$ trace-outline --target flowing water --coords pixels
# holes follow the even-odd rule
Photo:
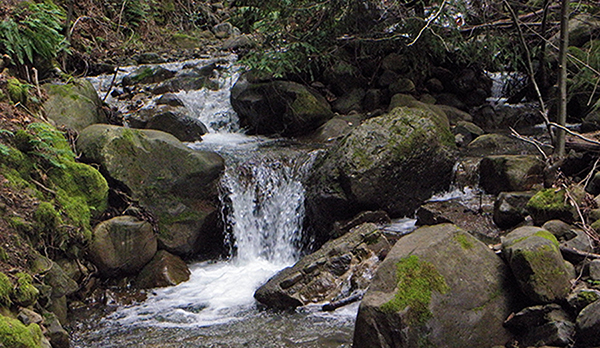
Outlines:
[[[192,148],[216,151],[226,160],[226,170],[221,180],[222,192],[221,199],[228,212],[226,220],[232,257],[226,261],[197,263],[190,265],[191,280],[174,287],[152,290],[145,301],[129,306],[119,306],[113,312],[82,320],[76,325],[73,342],[74,347],[345,347],[351,346],[354,321],[358,304],[347,306],[332,313],[320,311],[320,306],[310,306],[293,311],[275,311],[259,308],[253,297],[253,292],[277,272],[298,260],[302,237],[302,222],[304,215],[304,191],[303,182],[319,150],[300,146],[281,140],[247,136],[241,133],[237,118],[229,103],[229,90],[237,76],[234,68],[219,75],[221,87],[218,91],[203,90],[177,93],[188,109],[208,126],[210,131],[201,142],[188,145]],[[111,75],[91,80],[103,97],[110,85]],[[126,111],[126,105],[108,96],[108,102]],[[166,67],[173,69],[184,66],[180,63]],[[146,100],[145,107],[153,106],[153,100]],[[398,226],[409,226],[411,222],[400,222]]]

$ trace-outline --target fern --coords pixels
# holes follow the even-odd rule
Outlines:
[[[43,123],[32,123],[26,128],[32,135],[29,142],[33,150],[31,153],[49,162],[52,166],[60,168],[65,168],[64,161],[73,161],[75,156],[64,136],[62,132],[47,124]]]
[[[30,3],[15,12],[14,16],[17,20],[11,17],[3,20],[0,24],[0,48],[3,48],[10,57],[20,65],[33,64],[36,55],[47,61],[51,60],[56,57],[59,52],[65,48],[65,38],[60,32],[62,28],[62,22],[66,19],[63,10],[51,2],[46,2],[42,3]]]

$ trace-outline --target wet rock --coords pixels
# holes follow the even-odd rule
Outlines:
[[[576,320],[576,342],[578,346],[585,347],[594,347],[600,345],[600,337],[598,333],[600,329],[600,301],[596,301],[583,309],[579,314]]]
[[[497,226],[503,229],[508,229],[516,226],[525,220],[525,218],[528,214],[526,207],[528,202],[535,193],[531,191],[527,191],[523,192],[501,192],[497,197],[494,205],[493,220]]]
[[[175,93],[180,91],[184,91],[199,90],[203,88],[207,88],[213,90],[217,90],[219,86],[216,82],[205,76],[201,76],[199,77],[194,75],[190,76],[183,75],[172,78],[158,84],[151,90],[152,94],[157,95],[168,93]]]
[[[334,117],[321,126],[312,134],[308,136],[308,140],[316,142],[328,142],[339,138],[351,132],[352,128],[347,121],[339,117]]]
[[[155,103],[158,105],[166,105],[174,107],[185,106],[182,100],[174,94],[172,93],[167,93],[162,95],[157,99]]]
[[[533,302],[542,304],[566,299],[570,289],[571,275],[559,250],[559,243],[551,233],[538,227],[527,226],[518,228],[502,238],[502,252],[519,284],[521,291]]]
[[[334,223],[334,230],[333,234],[336,238],[342,235],[348,233],[352,229],[366,222],[382,225],[392,223],[387,213],[383,211],[366,211],[360,213],[348,221]]]
[[[162,131],[173,135],[181,141],[187,142],[202,141],[202,135],[206,134],[208,131],[207,127],[198,119],[178,110],[176,107],[172,109],[161,109],[155,114],[151,116],[145,126],[146,129],[153,129]]]
[[[163,250],[159,250],[152,259],[142,270],[136,278],[135,282],[135,286],[139,288],[151,288],[173,286],[188,280],[191,274],[185,262],[178,257]]]
[[[543,173],[544,163],[538,157],[525,155],[499,155],[485,157],[480,163],[480,179],[479,184],[487,193],[498,194],[501,192],[520,191],[526,191],[531,189],[536,186],[542,187],[544,175]]]
[[[376,225],[369,223],[365,223],[355,228],[340,238],[331,241],[322,246],[318,251],[303,258],[292,267],[284,269],[257,290],[254,296],[260,302],[270,307],[279,308],[285,308],[296,307],[312,303],[340,300],[365,290],[368,285],[371,275],[379,263],[379,257],[388,250],[391,246]]]
[[[68,84],[47,84],[43,86],[44,90],[48,93],[48,98],[43,107],[45,111],[45,115],[58,126],[64,126],[79,131],[90,125],[97,123],[107,123],[107,118],[102,108],[102,103],[96,91],[93,86],[88,80],[82,79],[76,79]]]
[[[93,239],[89,249],[90,254],[90,258],[99,270],[100,274],[106,277],[113,276],[123,276],[133,274],[139,271],[150,261],[157,251],[157,240],[151,224],[145,221],[141,221],[131,216],[119,216],[103,222],[96,227],[93,232]]]
[[[169,70],[159,66],[142,66],[133,72],[123,77],[122,82],[122,86],[128,86],[136,84],[145,84],[158,83],[169,79],[175,76],[176,72]]]
[[[275,81],[260,83],[251,83],[246,77],[242,75],[231,90],[231,102],[234,109],[239,115],[242,126],[248,127],[252,133],[267,135],[280,134],[286,136],[294,136],[306,134],[313,131],[333,117],[333,113],[326,100],[313,89],[294,82],[282,81]]]
[[[164,59],[162,59],[158,53],[152,52],[145,52],[147,53],[142,53],[138,55],[134,55],[132,58],[138,63],[136,64],[157,64],[164,63]]]
[[[328,240],[332,223],[337,220],[345,220],[364,210],[383,210],[391,216],[411,216],[416,208],[435,192],[447,189],[451,179],[454,162],[454,138],[450,132],[445,118],[426,110],[414,108],[399,107],[386,114],[368,119],[356,128],[325,157],[316,162],[307,184],[307,217],[309,225],[314,228],[318,239]]]
[[[198,251],[198,245],[207,245],[213,241],[207,218],[217,210],[217,190],[218,180],[224,168],[223,158],[213,152],[192,150],[168,133],[154,130],[134,130],[122,127],[103,125],[95,125],[85,129],[80,135],[77,145],[85,160],[100,164],[101,171],[112,180],[119,183],[131,193],[132,198],[157,218],[159,230],[159,241],[161,248],[180,256],[190,255]],[[218,250],[223,242],[213,246]]]
[[[499,234],[500,230],[494,225],[488,215],[482,213],[471,209],[456,200],[446,200],[444,201],[436,201],[428,202],[420,206],[416,213],[417,220],[416,224],[420,226],[447,223],[451,223],[470,233],[485,243],[495,243],[499,241]]]
[[[432,347],[487,347],[505,344],[511,336],[502,324],[511,311],[510,300],[513,293],[509,282],[509,272],[502,260],[486,246],[459,228],[448,223],[420,228],[398,241],[380,266],[360,305],[355,327],[353,348],[378,347],[420,347],[425,342]]]
[[[506,326],[517,333],[520,343],[529,346],[539,346],[543,345],[564,347],[572,343],[572,337],[575,331],[575,325],[571,320],[569,315],[557,303],[526,308],[515,314],[510,316],[506,322]]]

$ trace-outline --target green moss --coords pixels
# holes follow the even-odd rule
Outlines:
[[[9,78],[7,81],[7,89],[9,97],[14,104],[18,103],[25,104],[27,103],[30,85],[21,83],[18,79],[14,78]]]
[[[580,291],[577,295],[577,300],[583,302],[581,303],[590,304],[600,299],[600,296],[594,291]]]
[[[547,244],[537,248],[536,250],[530,250],[520,249],[514,257],[523,257],[530,266],[533,271],[525,281],[537,284],[537,289],[543,289],[551,295],[554,291],[552,285],[555,283],[557,278],[564,276],[566,271],[564,265],[555,263],[555,258],[549,257],[549,254],[555,253],[559,253],[558,245],[553,244]]]
[[[61,224],[61,220],[60,215],[56,210],[53,204],[49,202],[41,202],[38,206],[34,213],[34,217],[36,221],[36,228],[41,231],[52,231],[56,229]]]
[[[6,274],[0,272],[0,305],[4,306],[8,306],[12,305],[11,296],[13,292],[13,286],[10,280]]]
[[[407,318],[409,323],[413,325],[425,323],[432,315],[429,309],[431,298],[433,292],[446,293],[449,289],[444,279],[431,263],[419,260],[418,256],[412,255],[404,258],[397,263],[396,277],[397,281],[396,293],[393,299],[381,306],[381,309],[387,312],[400,312],[408,307]]]
[[[545,230],[541,230],[536,232],[535,231],[534,235],[548,240],[552,242],[557,248],[561,245],[560,244],[556,237],[550,232]]]
[[[557,190],[553,188],[548,188],[550,189],[545,189],[538,192],[528,201],[527,206],[528,209],[559,211],[568,210],[569,208],[566,202],[565,198],[565,194],[564,190]]]
[[[81,242],[86,242],[91,240],[91,228],[90,223],[92,214],[86,201],[83,197],[77,196],[73,197],[63,189],[58,189],[56,199],[61,206],[61,210],[66,216],[66,217],[72,226],[76,227],[79,232],[82,239]]]
[[[18,348],[41,348],[42,333],[40,327],[36,324],[31,324],[28,326],[23,325],[19,320],[0,315],[0,343],[3,347]]]
[[[68,196],[75,197],[80,197],[85,200],[85,204],[93,211],[99,214],[103,212],[108,207],[108,184],[106,180],[98,170],[88,165],[75,162],[66,162],[63,169],[56,168],[49,171],[49,176],[54,185],[65,191]]]
[[[4,248],[0,246],[0,261],[1,261],[5,262],[9,260],[9,256],[8,254]]]
[[[454,236],[455,241],[456,241],[460,244],[463,249],[468,250],[473,248],[474,246],[473,242],[465,235],[459,233]]]
[[[33,279],[30,274],[22,273],[17,273],[17,285],[14,292],[14,296],[15,302],[22,306],[31,306],[36,302],[39,295],[39,290],[32,285]]]

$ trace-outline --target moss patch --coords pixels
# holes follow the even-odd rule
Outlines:
[[[474,246],[473,242],[465,235],[463,234],[457,234],[454,236],[454,240],[458,242],[461,246],[463,249],[468,250],[473,248]]]
[[[419,260],[418,256],[413,255],[404,258],[397,263],[396,278],[398,282],[394,298],[380,307],[387,312],[398,312],[408,307],[407,317],[408,323],[413,325],[425,323],[432,315],[429,309],[429,305],[431,300],[432,292],[444,293],[450,290],[444,279],[431,263]]]
[[[19,320],[0,315],[0,344],[5,347],[18,348],[41,348],[42,333],[40,327],[34,323],[26,326],[19,321]]]
[[[531,198],[527,204],[528,209],[544,210],[557,211],[569,210],[570,208],[567,204],[565,198],[565,192],[562,190],[558,190],[551,188],[545,189],[538,192]]]
[[[8,306],[12,305],[11,296],[13,292],[13,286],[10,280],[6,274],[0,272],[0,305],[4,306]]]
[[[22,306],[31,306],[36,302],[39,295],[39,290],[32,284],[33,278],[29,274],[21,272],[17,274],[17,285],[14,292],[14,296],[15,302]]]

